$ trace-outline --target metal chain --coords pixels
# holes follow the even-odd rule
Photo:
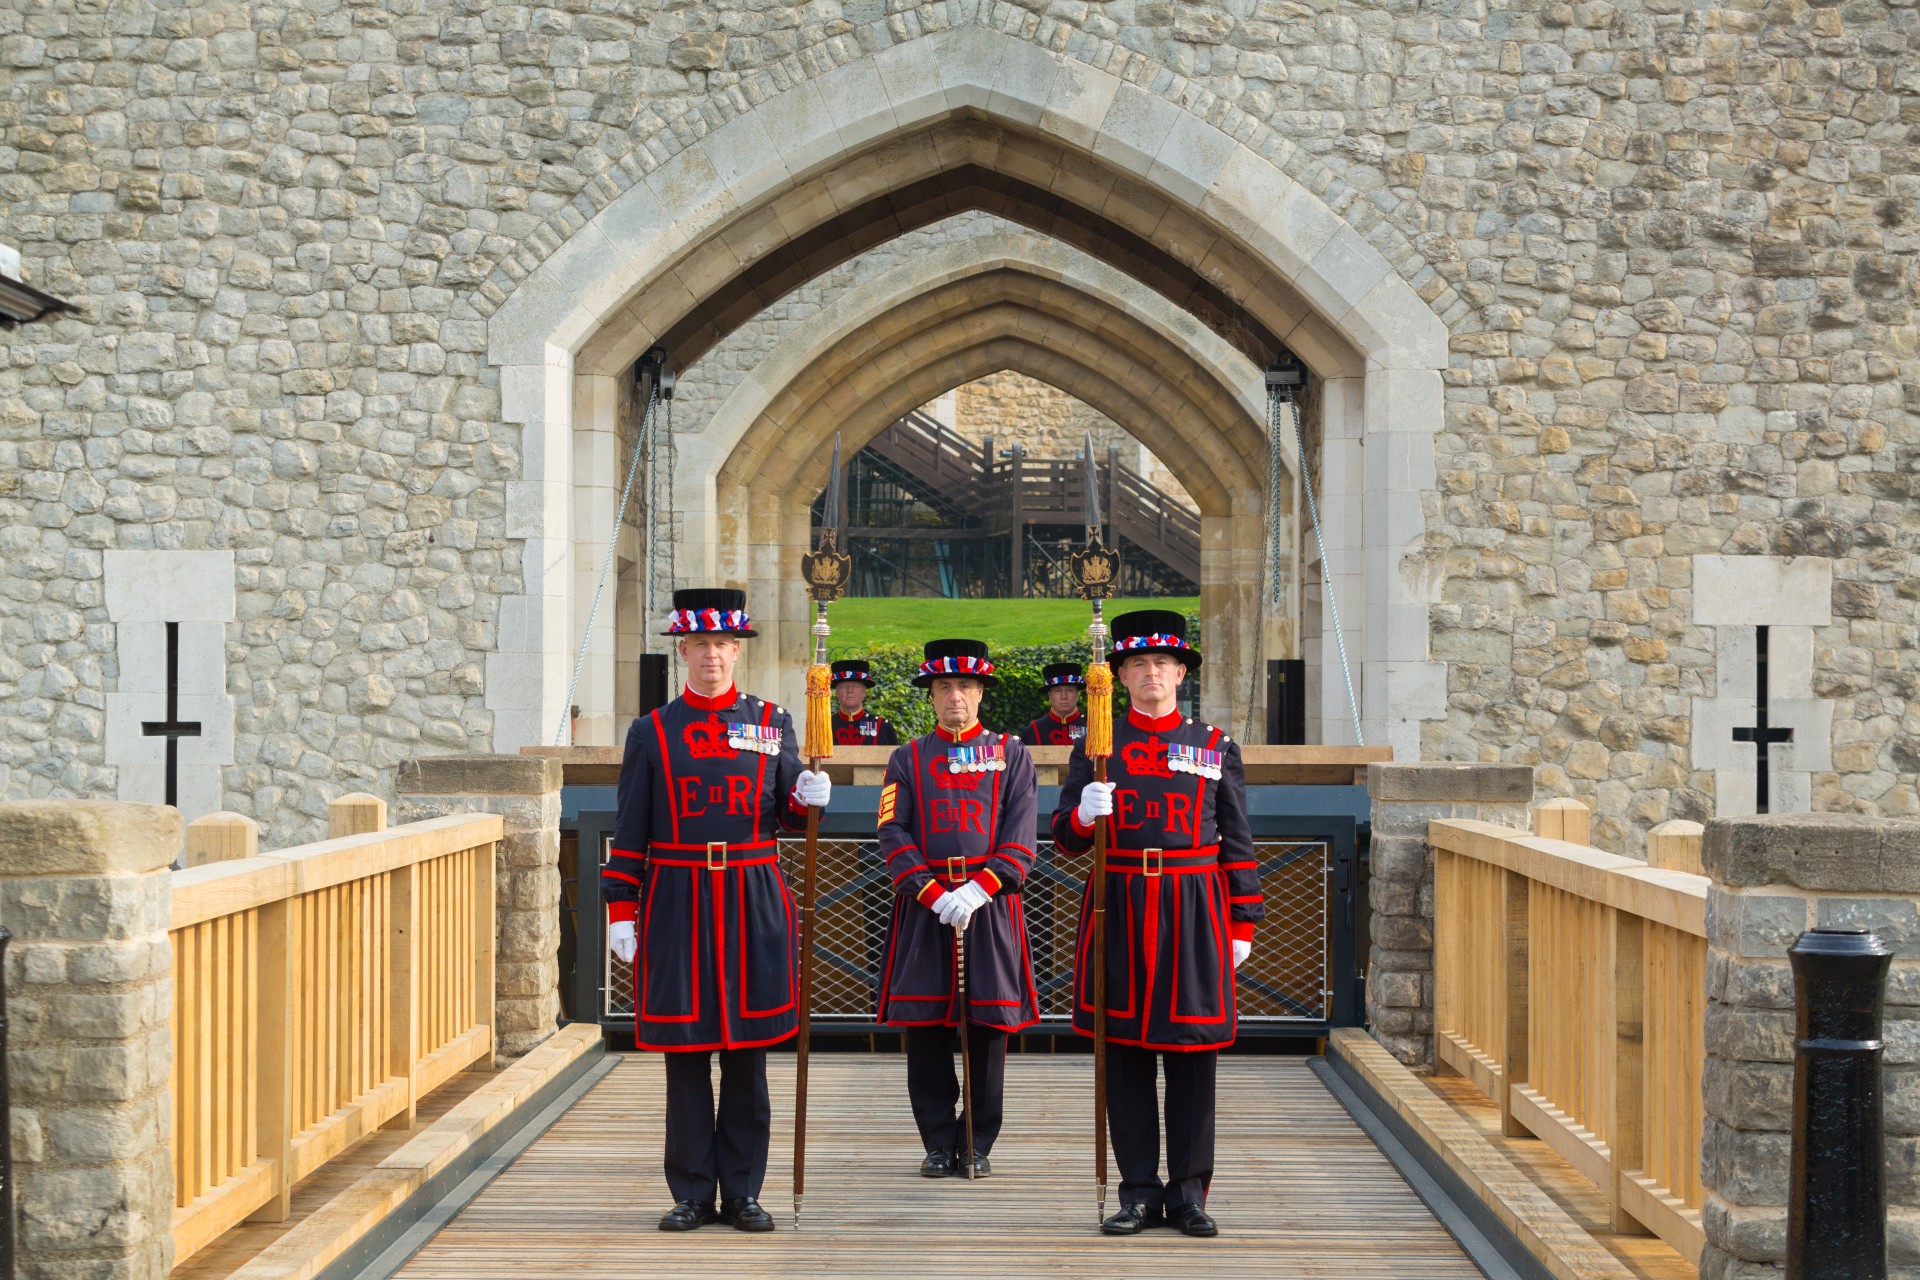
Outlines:
[[[1256,741],[1256,720],[1265,655],[1265,626],[1282,601],[1280,578],[1284,539],[1281,527],[1281,489],[1283,466],[1278,407],[1281,396],[1279,388],[1269,388],[1269,463],[1267,481],[1268,500],[1266,537],[1263,542],[1263,558],[1256,598],[1255,628],[1246,715],[1242,735],[1242,742]]]
[[[1289,399],[1288,408],[1292,415],[1300,459],[1302,481],[1319,555],[1322,585],[1334,633],[1352,719],[1356,745],[1365,745],[1349,661],[1340,624],[1332,573],[1327,557],[1300,415]]]
[[[658,398],[657,380],[643,416],[640,441],[636,441],[607,548],[558,725],[553,746],[564,746],[578,684],[584,666],[602,597],[616,550],[647,434],[649,423],[654,419]]]

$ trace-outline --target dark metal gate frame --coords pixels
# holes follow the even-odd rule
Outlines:
[[[1365,788],[1326,786],[1250,786],[1249,805],[1263,883],[1269,885],[1269,918],[1256,935],[1255,956],[1239,974],[1242,1036],[1323,1036],[1333,1027],[1361,1025],[1364,1018],[1363,889],[1361,836],[1366,805]],[[562,899],[563,995],[569,1020],[597,1022],[614,1033],[631,1034],[632,1012],[610,1010],[606,992],[612,969],[605,947],[605,916],[597,873],[614,828],[614,788],[566,787],[561,827],[577,836],[574,866],[565,870]],[[1029,915],[1044,1019],[1025,1034],[1070,1034],[1062,1003],[1071,978],[1070,967],[1042,954],[1063,919],[1054,903],[1076,905],[1086,869],[1084,858],[1055,859],[1047,831],[1041,829]],[[822,1033],[892,1034],[870,1015],[874,950],[864,959],[827,933],[816,945],[816,1007],[821,1003],[821,978],[866,989],[863,1014],[816,1012],[812,1025]],[[883,864],[871,853],[844,883],[823,886],[818,908],[822,917],[852,897],[870,904],[860,913],[868,940],[884,929],[893,894]],[[821,824],[822,841],[870,843],[880,788],[843,786]],[[1270,974],[1284,950],[1294,961],[1292,987]],[[1058,788],[1041,787],[1040,813],[1050,815]],[[1318,879],[1323,887],[1317,898],[1296,892],[1302,879]],[[1292,880],[1295,891],[1283,904],[1275,895],[1276,880]],[[1299,969],[1301,956],[1319,956],[1319,974]],[[1032,925],[1036,906],[1046,913],[1038,931]],[[1290,920],[1276,913],[1283,907],[1296,913]],[[1318,937],[1311,933],[1318,907]]]

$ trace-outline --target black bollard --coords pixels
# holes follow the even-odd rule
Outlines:
[[[6,1005],[6,949],[13,935],[4,926],[0,926],[0,1280],[13,1280],[15,1272],[15,1227],[13,1197],[14,1178],[11,1145],[10,1078],[8,1067],[8,1025]]]
[[[1882,1113],[1882,1007],[1892,952],[1868,930],[1815,929],[1802,934],[1788,953],[1795,981],[1796,1023],[1792,1145],[1786,1272],[1788,1280],[1886,1280],[1886,1213]]]

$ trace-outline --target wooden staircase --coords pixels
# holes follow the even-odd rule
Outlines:
[[[979,522],[991,537],[1008,537],[1013,547],[1012,575],[1017,591],[1026,574],[1023,558],[1024,531],[1032,527],[1084,527],[1086,512],[1085,464],[1079,459],[995,458],[991,437],[978,446],[917,409],[901,418],[869,442],[867,449],[914,480],[923,501]],[[1200,581],[1200,518],[1190,506],[1152,484],[1111,451],[1096,463],[1096,484],[1110,537],[1196,584]]]

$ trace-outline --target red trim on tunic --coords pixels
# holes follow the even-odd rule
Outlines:
[[[674,785],[672,764],[660,709],[656,709],[650,714],[653,721],[660,750],[662,769],[664,774],[668,799],[668,808],[674,843],[680,839],[677,793]]]
[[[1178,709],[1157,718],[1148,717],[1136,707],[1130,707],[1128,713],[1129,724],[1144,731],[1155,733],[1165,733],[1177,727],[1186,719]]]
[[[948,730],[943,726],[936,724],[935,729],[936,734],[946,740],[956,742],[966,742],[979,735],[985,731],[985,726],[977,719],[970,728],[956,732]]]
[[[611,901],[606,903],[609,923],[624,922],[631,922],[635,919],[637,903],[631,901]]]
[[[1252,921],[1231,921],[1229,925],[1230,940],[1250,943],[1254,935],[1257,923]]]
[[[732,683],[720,694],[711,696],[703,695],[696,692],[689,686],[684,689],[682,696],[689,705],[700,710],[712,711],[728,709],[738,700],[739,695],[736,687]]]

